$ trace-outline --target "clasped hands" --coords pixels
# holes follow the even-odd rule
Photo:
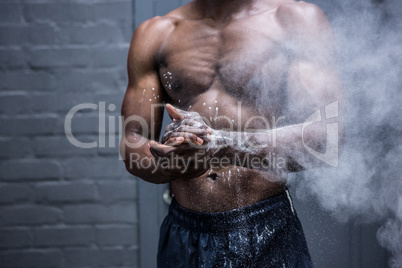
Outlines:
[[[173,161],[166,172],[173,176],[180,174],[185,174],[190,177],[196,177],[202,174],[210,168],[206,161],[211,157],[211,152],[208,148],[208,144],[211,140],[212,129],[206,125],[201,116],[196,112],[189,112],[176,108],[169,104],[166,104],[166,109],[168,113],[174,121],[166,127],[161,143],[154,141],[150,141],[149,145],[150,151],[157,160],[161,158],[170,159],[174,157],[177,161]]]

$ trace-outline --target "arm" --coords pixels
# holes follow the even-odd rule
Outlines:
[[[167,176],[166,171],[161,169],[156,162],[149,149],[149,142],[159,138],[162,121],[163,111],[163,102],[166,97],[165,92],[160,82],[157,69],[155,57],[157,51],[163,39],[173,28],[171,22],[162,18],[156,17],[141,24],[137,29],[133,36],[130,46],[127,65],[128,71],[128,86],[123,100],[121,112],[123,120],[123,135],[120,145],[120,153],[128,171],[132,174],[150,182],[157,183],[162,183],[170,181],[172,176]]]
[[[278,15],[280,21],[282,15],[285,26],[290,33],[289,44],[296,44],[296,47],[289,47],[293,55],[288,75],[288,110],[287,119],[292,125],[255,133],[243,133],[238,137],[232,133],[218,131],[216,136],[218,155],[231,155],[236,154],[243,157],[247,154],[260,158],[264,158],[270,153],[283,158],[286,164],[284,169],[289,172],[328,165],[336,166],[340,150],[344,142],[344,125],[345,103],[342,87],[335,69],[335,60],[332,35],[329,23],[324,14],[318,7],[308,4],[301,4],[291,10],[281,10]],[[318,120],[321,115],[322,122],[329,118],[328,125],[313,122]]]
[[[297,44],[297,47],[289,47],[293,57],[288,74],[288,110],[287,119],[292,123],[284,127],[254,132],[230,132],[218,130],[212,130],[211,141],[207,143],[210,155],[219,158],[229,158],[233,164],[245,166],[249,168],[262,168],[243,159],[263,159],[270,155],[284,159],[284,170],[290,172],[315,167],[319,167],[326,163],[333,166],[337,165],[338,149],[343,146],[344,129],[343,125],[344,107],[344,99],[341,85],[337,76],[334,65],[334,54],[332,43],[331,29],[325,15],[317,7],[306,4],[301,4],[295,10],[292,6],[291,10],[281,10],[278,15],[280,21],[284,21],[284,26],[290,34],[288,44]],[[309,115],[320,116],[320,110],[325,113],[322,118],[338,117],[333,118],[329,128],[325,125],[311,123],[315,118]],[[166,140],[171,137],[186,136],[179,131],[171,135],[167,135]],[[325,153],[320,152],[323,148],[327,149]]]

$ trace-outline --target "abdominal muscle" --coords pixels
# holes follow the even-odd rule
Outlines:
[[[201,212],[215,212],[226,211],[250,205],[276,195],[286,189],[285,183],[286,179],[281,175],[269,172],[254,170],[236,166],[222,169],[211,169],[201,176],[193,179],[180,179],[172,182],[172,190],[175,200],[182,206],[188,209]]]
[[[201,212],[215,212],[226,211],[250,205],[276,195],[285,190],[286,173],[274,173],[278,170],[265,171],[235,166],[227,166],[223,168],[212,168],[199,177],[191,179],[179,179],[172,181],[172,192],[177,202],[182,206],[188,209]],[[176,94],[173,90],[167,89],[168,94],[172,97],[172,104],[181,109],[199,113],[207,125],[216,130],[227,130],[236,132],[266,130],[271,128],[282,114],[275,113],[284,104],[267,98],[262,101],[256,97],[263,91],[267,96],[274,96],[281,88],[249,88],[245,86],[231,87],[227,86],[216,76],[208,89],[201,90],[189,85],[193,89]]]
[[[275,170],[265,171],[237,166],[236,165],[212,168],[199,177],[191,179],[179,179],[172,181],[172,192],[177,202],[182,206],[188,209],[201,212],[215,212],[226,211],[250,205],[276,195],[286,189],[286,173],[280,173]],[[230,129],[234,131],[243,131],[246,125],[251,129],[258,129],[270,127],[263,124],[261,120],[254,120],[247,123],[247,120],[256,116],[261,116],[268,119],[271,124],[271,116],[269,105],[264,104],[264,108],[265,114],[261,114],[255,106],[244,102],[239,106],[239,99],[221,89],[220,87],[212,87],[211,89],[195,98],[189,110],[196,111],[204,118],[211,118],[213,119],[206,123],[216,130],[223,129]],[[184,110],[188,110],[188,104],[185,99],[180,103],[175,101],[173,104]],[[215,120],[216,107],[220,108],[218,116],[225,115],[230,119]],[[237,117],[239,113],[242,117]]]

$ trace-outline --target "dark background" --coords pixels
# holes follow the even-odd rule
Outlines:
[[[0,1],[0,218],[0,267],[154,267],[159,224],[166,212],[167,206],[161,196],[167,186],[156,186],[145,183],[129,175],[118,155],[118,115],[127,81],[126,72],[126,58],[132,33],[139,23],[155,15],[161,15],[185,3],[178,0],[131,1],[125,0],[21,1]],[[387,253],[379,247],[375,237],[377,226],[352,222],[339,224],[313,200],[299,200],[295,197],[295,205],[303,224],[314,261],[318,267],[386,267]],[[106,113],[115,120],[114,124],[105,123],[107,127],[114,125],[115,131],[107,131],[106,148],[81,149],[69,144],[64,131],[64,122],[67,112],[77,104],[90,103],[100,105],[101,101],[116,106],[115,111]],[[85,109],[76,114],[72,122],[74,136],[81,141],[98,141],[99,133],[98,110]],[[314,1],[328,13],[337,8],[336,1]],[[116,134],[111,143],[108,138],[112,132]]]

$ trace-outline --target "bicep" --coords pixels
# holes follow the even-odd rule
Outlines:
[[[290,66],[288,81],[288,106],[293,118],[298,121],[303,121],[314,112],[337,100],[340,105],[344,105],[344,98],[343,87],[335,69],[330,66],[324,67],[309,61],[296,61]]]
[[[163,114],[163,104],[165,97],[165,92],[160,82],[154,59],[157,48],[157,41],[153,35],[149,36],[146,30],[149,30],[149,25],[144,25],[139,27],[133,37],[129,51],[127,64],[128,76],[128,83],[127,90],[124,97],[121,112],[124,122],[123,126],[125,134],[137,134],[149,139],[157,139],[159,135],[160,131]]]
[[[324,13],[317,7],[309,5],[304,11],[302,18],[299,24],[298,30],[293,39],[293,44],[297,44],[293,48],[293,58],[289,68],[288,81],[288,101],[289,107],[295,120],[304,121],[310,115],[316,111],[337,100],[342,111],[345,105],[343,89],[337,70],[336,61],[336,55],[334,45],[334,40],[331,27]]]
[[[164,107],[163,100],[163,93],[158,84],[149,80],[148,84],[144,82],[141,86],[137,85],[129,85],[126,92],[123,100],[121,113],[124,121],[124,130],[126,134],[138,134],[149,139],[158,139],[161,127]]]

